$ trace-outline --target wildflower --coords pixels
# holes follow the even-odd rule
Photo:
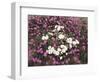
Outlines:
[[[60,45],[61,49],[61,53],[65,53],[68,49],[68,47],[64,45]]]
[[[77,44],[76,41],[73,41],[72,44],[75,45]]]
[[[60,31],[61,29],[61,27],[59,25],[57,28],[57,31]]]
[[[63,48],[61,52],[64,53],[67,51],[64,49]]]
[[[75,40],[78,45],[79,43],[79,41],[77,39]]]
[[[62,60],[62,58],[64,57],[60,56],[60,60]]]
[[[56,32],[56,29],[55,29],[53,30],[52,31],[52,32]]]
[[[45,38],[45,36],[42,36],[42,40],[46,39]]]
[[[55,24],[55,28],[58,32],[59,31],[64,28],[64,26],[56,25]]]
[[[65,40],[69,43],[72,43],[72,38],[67,38],[67,40]]]
[[[46,41],[49,37],[47,34],[45,37]]]
[[[53,53],[54,54],[58,56],[59,55],[59,51],[54,50]]]
[[[55,50],[53,46],[51,49],[53,52]]]
[[[49,55],[50,54],[51,54],[55,52],[55,51],[54,47],[50,46],[49,46],[47,51]]]
[[[61,48],[65,50],[69,49],[68,48],[68,47],[64,45],[60,45]]]
[[[42,36],[42,40],[48,40],[49,38],[49,36],[47,34],[46,36]]]
[[[67,55],[68,55],[67,51],[66,54]]]
[[[55,30],[58,26],[59,25],[55,25]]]
[[[64,39],[65,36],[63,34],[59,34],[61,35],[58,35],[59,40],[60,39]]]
[[[79,41],[77,40],[73,41],[72,44],[76,46],[78,43],[79,45]]]
[[[48,34],[52,36],[53,36],[53,33],[49,32]]]
[[[72,48],[72,44],[70,42],[69,46],[70,50]]]
[[[56,50],[60,52],[62,50],[60,48],[56,48],[58,49]]]
[[[52,50],[47,50],[48,55],[49,54],[52,54]]]
[[[59,27],[63,29],[64,27],[65,26],[61,26]]]
[[[48,49],[51,49],[53,47],[49,46],[48,45]]]
[[[60,45],[61,48],[64,48],[66,46],[64,45]]]

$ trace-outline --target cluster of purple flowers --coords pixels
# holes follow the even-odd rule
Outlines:
[[[80,17],[62,16],[52,16],[28,15],[28,66],[39,66],[56,65],[63,65],[80,64],[87,64],[88,62],[88,36],[87,38],[88,32],[88,18],[86,17]]]

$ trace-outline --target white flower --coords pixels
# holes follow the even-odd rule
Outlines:
[[[59,55],[59,51],[57,51],[53,48],[55,47],[49,46],[47,51],[50,55],[51,54]]]
[[[54,50],[53,53],[53,54],[58,55],[59,55],[59,51]]]
[[[69,43],[72,43],[72,38],[67,38],[67,40],[65,40]]]
[[[48,40],[49,38],[49,36],[47,34],[46,36],[42,36],[42,40]]]
[[[78,43],[79,45],[79,41],[76,39],[74,42],[72,38],[67,38],[67,40],[66,40],[69,44],[69,48],[71,49],[74,45],[75,47]],[[73,46],[72,46],[72,45],[73,45]]]
[[[72,48],[72,44],[69,44],[69,48],[71,49]]]
[[[52,52],[55,51],[54,47],[51,48]]]
[[[48,45],[48,49],[51,49],[53,47],[49,46]]]
[[[55,29],[53,30],[52,31],[52,32],[56,32],[56,29]]]
[[[61,52],[64,53],[67,51],[64,49],[63,48]]]
[[[61,49],[61,53],[65,53],[68,49],[68,47],[64,45],[60,45]]]
[[[42,40],[46,39],[45,38],[45,36],[42,36]]]
[[[47,34],[45,37],[46,41],[49,37]]]
[[[53,48],[55,47],[49,46],[48,45],[48,50],[46,51],[50,54],[52,54],[59,55],[59,51],[57,51]]]
[[[62,50],[61,53],[62,54],[63,54]]]
[[[60,31],[60,29],[61,29],[59,25],[55,25],[55,29],[58,31]]]
[[[60,56],[60,60],[64,57]]]
[[[47,50],[48,54],[52,54],[52,50]]]
[[[79,43],[79,41],[77,39],[75,40],[78,45]]]
[[[73,41],[72,44],[75,45],[77,44],[76,41]]]
[[[55,25],[55,28],[58,28],[58,25]]]
[[[60,45],[61,48],[65,50],[69,49],[68,48],[68,47],[64,45]]]
[[[59,31],[64,28],[64,26],[56,25],[55,24],[55,28],[58,32]]]
[[[67,51],[66,54],[67,55],[68,55]]]
[[[66,46],[64,45],[60,45],[61,48],[64,48]]]
[[[49,32],[48,34],[52,36],[53,36],[53,33]]]
[[[48,51],[47,49],[48,54],[52,54],[53,51],[50,49],[53,47],[49,46],[48,47]]]
[[[60,48],[56,48],[58,49],[56,50],[60,52],[62,50]]]
[[[65,36],[63,34],[59,34],[58,37],[60,39],[64,39]]]
[[[73,45],[76,45],[80,43],[78,42],[80,41],[76,40],[74,42],[73,40]]]
[[[68,47],[65,46],[64,49],[67,50],[68,50]]]
[[[57,31],[60,31],[61,29],[59,25],[57,28]]]
[[[64,27],[65,26],[61,26],[59,27],[63,29]]]

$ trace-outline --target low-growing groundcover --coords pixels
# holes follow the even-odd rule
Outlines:
[[[88,62],[88,35],[88,19],[87,17],[83,17],[65,16],[53,16],[35,15],[28,15],[28,66],[39,66],[56,65],[60,65],[83,64],[87,64]]]

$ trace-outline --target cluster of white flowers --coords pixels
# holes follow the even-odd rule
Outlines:
[[[49,45],[47,52],[49,53],[47,54],[52,54],[59,55],[59,52],[54,49],[54,47],[50,46]]]
[[[69,43],[69,47],[72,48],[72,45],[75,46],[80,43],[79,42],[77,39],[73,40],[73,38],[67,38],[66,42]]]
[[[42,40],[48,40],[49,38],[49,36],[47,35],[43,36],[42,35]]]
[[[58,32],[59,31],[64,28],[64,26],[56,25],[55,24],[55,28]]]
[[[60,45],[61,51],[61,53],[65,53],[68,49],[68,47],[64,45]]]
[[[51,46],[49,46],[47,52],[49,53],[47,54],[52,54],[59,55],[61,52],[61,54],[66,53],[66,55],[69,54],[65,52],[68,50],[68,47],[64,45],[59,45],[61,46],[56,49],[58,50],[55,50],[55,48]]]
[[[80,43],[79,42],[77,39],[73,39],[72,37],[67,38],[66,35],[61,32],[57,34],[59,35],[57,36],[59,40],[60,38],[60,40],[65,39],[66,41],[66,43],[67,45],[60,44],[62,45],[58,46],[58,47],[56,50],[54,47],[50,46],[49,45],[47,50],[48,54],[56,54],[54,55],[58,56],[60,55],[60,59],[64,58],[59,54],[63,54],[68,55],[68,51],[67,53],[68,49],[70,49],[74,46],[78,46],[76,45]],[[54,35],[54,33],[58,32],[62,29],[64,29],[64,26],[56,25],[55,24],[55,29],[51,31],[53,32],[48,32],[48,34],[42,36],[42,40],[48,40],[49,39],[49,35],[52,36]]]

